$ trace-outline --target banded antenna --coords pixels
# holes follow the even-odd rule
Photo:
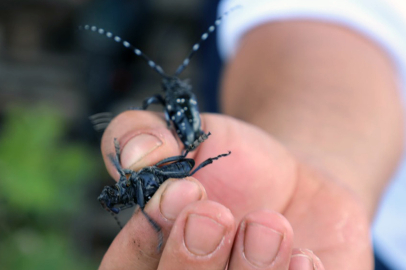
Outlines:
[[[235,10],[241,8],[241,7],[242,6],[238,5],[234,7],[227,11],[215,20],[214,24],[210,26],[209,27],[207,31],[201,35],[201,37],[199,41],[193,45],[192,49],[189,53],[188,55],[182,63],[177,69],[173,76],[176,77],[187,67],[190,61],[190,60],[195,53],[200,47],[201,43],[203,43],[208,37],[211,33],[215,31],[216,27],[218,27],[220,24],[223,18],[225,17]]]
[[[111,215],[115,220],[120,229],[123,229],[123,227],[121,223],[115,213],[114,213],[109,209],[105,206],[103,206],[104,209],[111,214]]]
[[[147,62],[150,67],[163,77],[165,78],[169,78],[169,76],[164,72],[162,68],[153,61],[144,53],[139,49],[134,46],[127,41],[124,40],[120,37],[115,35],[111,32],[104,30],[106,29],[96,27],[96,26],[85,25],[83,26],[79,26],[78,29],[81,30],[86,30],[90,31],[95,32],[101,35],[105,35],[107,38],[111,38],[118,43],[120,43],[125,47],[132,50],[134,54],[142,58]]]
[[[96,26],[85,25],[83,26],[78,26],[79,30],[86,30],[98,33],[112,39],[118,43],[120,43],[125,47],[132,50],[136,55],[142,58],[147,62],[149,66],[164,78],[177,77],[188,65],[192,57],[195,53],[199,49],[201,44],[206,40],[211,33],[215,31],[216,27],[219,26],[223,18],[225,17],[235,10],[241,8],[241,6],[237,5],[226,12],[215,20],[214,24],[210,26],[206,32],[202,34],[199,41],[193,45],[192,49],[182,63],[177,69],[173,76],[167,75],[162,68],[153,61],[144,53],[142,51],[120,37],[115,35],[112,33]]]

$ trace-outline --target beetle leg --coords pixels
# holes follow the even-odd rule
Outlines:
[[[218,155],[217,157],[211,158],[208,159],[200,164],[195,170],[191,172],[189,176],[191,176],[199,170],[204,167],[208,165],[209,164],[210,164],[215,160],[219,159],[219,158],[227,156],[231,154],[231,151],[227,152],[229,153]]]
[[[177,161],[184,159],[190,151],[192,151],[195,149],[211,135],[210,131],[208,134],[203,133],[195,142],[186,149],[182,155],[171,157],[165,159],[161,161],[154,165],[157,166],[162,165],[162,164],[170,162]]]
[[[115,148],[116,158],[119,164],[121,164],[120,155],[121,155],[120,146],[118,141],[117,138],[114,138],[114,144]]]
[[[169,128],[171,123],[170,118],[168,111],[166,107],[166,103],[164,98],[159,94],[157,94],[144,100],[143,103],[142,110],[146,110],[150,104],[161,104],[164,108],[165,119],[167,123],[168,128]]]
[[[131,201],[132,202],[128,202],[124,205],[118,208],[120,211],[130,208],[136,205],[135,203]]]
[[[122,168],[118,160],[117,159],[117,154],[115,157],[113,154],[109,154],[108,156],[110,159],[110,160],[113,164],[119,173],[120,174],[120,178],[124,176],[125,176],[126,173]]]
[[[154,229],[158,234],[158,248],[157,246],[158,252],[160,252],[163,244],[163,234],[160,226],[145,212],[143,208],[141,208],[141,211],[147,219],[150,224],[151,224]]]
[[[163,235],[161,229],[161,227],[144,211],[145,204],[144,197],[144,193],[141,185],[142,185],[141,181],[137,181],[136,184],[136,199],[139,206],[142,212],[154,229],[158,234],[158,253],[159,251],[160,253],[163,242]]]
[[[180,156],[175,156],[167,158],[163,160],[162,160],[154,165],[155,166],[159,166],[165,163],[177,161],[179,161],[185,158],[187,156],[185,155],[178,155]]]
[[[119,194],[119,196],[123,196],[125,193],[125,188],[127,185],[128,180],[126,174],[132,173],[131,174],[130,178],[134,172],[128,169],[122,169],[122,168],[117,159],[117,157],[115,157],[111,154],[110,153],[109,157],[113,164],[116,168],[120,175],[119,181],[116,184]]]
[[[142,183],[139,179],[137,181],[133,181],[136,183],[134,183],[136,187],[135,194],[135,198],[137,202],[137,203],[140,207],[142,210],[145,206],[144,194],[143,190]]]
[[[102,131],[108,126],[111,121],[113,117],[113,114],[109,112],[101,112],[103,113],[98,113],[91,116],[89,118],[93,126],[96,131]]]
[[[149,105],[154,104],[160,104],[165,107],[165,103],[166,105],[164,98],[159,94],[157,94],[153,96],[148,98],[143,101],[142,109],[145,110],[147,109]]]
[[[203,131],[202,133],[186,150],[184,155],[186,156],[188,152],[195,150],[195,149],[211,135],[211,134],[209,131],[206,135]]]

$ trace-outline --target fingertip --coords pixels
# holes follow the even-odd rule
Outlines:
[[[169,262],[173,265],[178,266],[178,268],[174,267],[173,269],[180,269],[186,262],[192,269],[206,269],[210,268],[219,269],[223,269],[227,263],[235,234],[235,220],[230,210],[222,205],[212,201],[206,200],[191,203],[182,210],[175,222],[165,247],[161,260],[163,266],[165,262]],[[176,261],[173,260],[173,252],[177,253]]]
[[[293,230],[289,222],[283,215],[278,212],[272,210],[264,209],[260,209],[247,214],[244,218],[242,222],[249,223],[257,223],[270,228],[274,230],[279,232],[284,235],[284,238],[289,238],[289,241],[293,241]]]
[[[291,259],[290,261],[289,270],[323,270],[325,269],[321,261],[311,250],[307,249],[295,249],[292,253]]]
[[[180,213],[187,205],[196,201],[203,200],[207,198],[206,192],[202,184],[193,177],[188,177],[184,179],[175,180],[164,189],[160,197],[159,207],[161,215],[168,220],[173,221],[177,218]]]
[[[158,217],[159,215],[160,223],[164,222],[172,224],[183,209],[188,205],[196,201],[207,199],[207,194],[203,185],[194,177],[188,177],[180,179],[167,179],[159,188],[147,204],[145,208],[148,212]]]
[[[230,266],[244,265],[246,269],[278,269],[288,264],[290,258],[293,242],[293,231],[288,221],[281,215],[275,211],[265,210],[259,210],[250,213],[243,218],[238,229],[234,245],[232,257],[230,262]]]

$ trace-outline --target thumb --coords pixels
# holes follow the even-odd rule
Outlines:
[[[120,150],[120,159],[122,167],[131,169],[137,171],[144,167],[155,164],[165,158],[171,156],[179,155],[182,147],[180,142],[176,139],[168,128],[164,119],[159,114],[143,111],[126,111],[114,118],[105,131],[102,139],[101,148],[104,160],[108,171],[113,178],[118,179],[118,173],[109,159],[108,155],[116,153],[114,139],[117,139]]]
[[[284,146],[264,131],[254,126],[227,116],[215,114],[200,114],[205,133],[211,132],[212,136],[187,156],[194,159],[197,167],[208,159],[232,151],[230,156],[217,161],[193,175],[203,184],[210,199],[220,203],[231,210],[237,221],[249,212],[261,208],[283,211],[287,206],[295,188],[297,178],[296,171],[296,160]],[[183,147],[179,139],[167,128],[165,120],[159,114],[143,111],[127,111],[115,118],[107,128],[102,140],[102,150],[107,168],[114,178],[118,179],[117,171],[108,159],[106,155],[114,153],[114,137],[118,140],[122,151],[120,155],[123,168],[129,168],[137,171],[143,167],[153,165],[165,158],[179,155]]]

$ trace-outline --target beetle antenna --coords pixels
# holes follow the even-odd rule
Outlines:
[[[117,224],[120,228],[121,230],[123,227],[117,216],[116,217],[115,213],[110,210],[107,206],[102,204],[103,208],[112,215],[112,216],[115,220]]]
[[[111,215],[112,215],[115,220],[117,224],[120,228],[121,229],[123,229],[123,227],[121,223],[118,218],[113,212],[109,211]]]
[[[134,46],[127,41],[121,39],[123,38],[120,37],[115,35],[111,32],[104,30],[106,29],[96,27],[96,26],[85,25],[83,26],[79,26],[78,29],[81,30],[86,30],[90,31],[95,32],[101,35],[105,35],[107,38],[111,38],[118,43],[120,43],[125,47],[132,50],[134,54],[142,58],[147,62],[150,67],[163,77],[165,78],[169,78],[169,76],[164,72],[162,68],[153,61],[144,53],[139,49]]]
[[[218,27],[220,24],[223,18],[233,11],[240,8],[242,6],[238,5],[234,7],[227,11],[215,20],[214,24],[210,26],[209,27],[206,32],[204,32],[201,36],[199,41],[193,45],[192,49],[189,53],[189,54],[178,68],[173,76],[176,77],[187,67],[190,61],[190,60],[195,53],[200,47],[201,43],[203,43],[208,37],[211,33],[215,31],[216,27]]]

